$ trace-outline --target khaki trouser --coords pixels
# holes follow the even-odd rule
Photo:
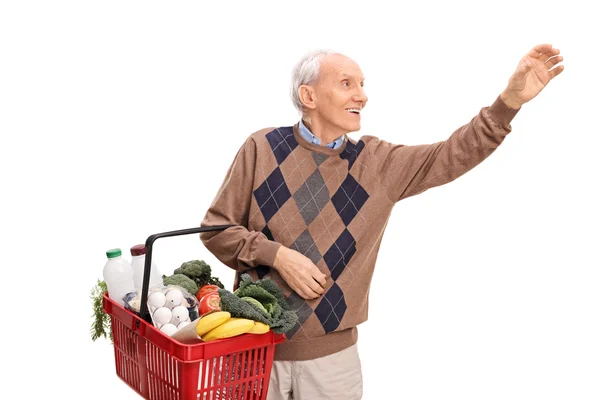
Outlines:
[[[270,379],[267,400],[358,400],[362,398],[363,388],[361,365],[356,344],[335,354],[312,360],[302,361],[274,361]]]

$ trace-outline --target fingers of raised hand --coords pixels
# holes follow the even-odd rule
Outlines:
[[[541,44],[537,45],[527,53],[527,56],[540,60],[545,62],[547,59],[560,53],[560,50],[556,49],[550,44]]]
[[[552,79],[558,75],[564,70],[564,66],[563,65],[559,65],[548,71],[548,72],[550,79]]]
[[[547,68],[550,80],[551,79],[552,79],[558,75],[564,70],[564,66],[562,65],[558,65],[559,63],[563,61],[563,57],[559,55],[554,55],[545,61],[544,64],[545,68]]]
[[[557,64],[562,61],[563,61],[563,57],[561,56],[555,56],[550,58],[544,63],[547,68],[550,69]]]

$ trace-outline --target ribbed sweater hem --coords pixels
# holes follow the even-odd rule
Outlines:
[[[275,351],[275,360],[298,361],[309,360],[319,358],[333,354],[343,350],[357,343],[358,335],[358,329],[355,327],[339,331],[330,333],[326,335],[310,339],[294,341],[290,340],[276,346]]]

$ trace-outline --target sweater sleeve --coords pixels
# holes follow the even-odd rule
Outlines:
[[[510,109],[498,96],[491,106],[482,108],[478,114],[468,123],[454,131],[448,139],[432,144],[410,146],[391,143],[375,138],[369,147],[371,156],[374,160],[377,169],[376,173],[390,200],[395,202],[421,193],[431,188],[445,184],[456,179],[476,166],[484,160],[502,143],[504,139],[512,130],[510,123],[519,110]]]
[[[204,217],[201,226],[209,226],[234,224],[235,226],[222,231],[200,233],[201,241],[210,252],[219,260],[234,270],[241,271],[261,265],[272,266],[280,244],[270,240],[261,231],[252,231],[247,228],[253,192],[254,175],[256,160],[256,144],[250,136],[238,151],[226,174],[222,184]]]

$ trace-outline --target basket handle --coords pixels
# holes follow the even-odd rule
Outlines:
[[[148,237],[145,244],[146,248],[145,262],[140,309],[140,317],[150,324],[153,324],[147,308],[147,299],[151,267],[152,251],[154,242],[159,238],[170,237],[192,234],[215,231],[220,231],[237,225],[220,225],[216,226],[206,226],[172,231],[155,234]]]

